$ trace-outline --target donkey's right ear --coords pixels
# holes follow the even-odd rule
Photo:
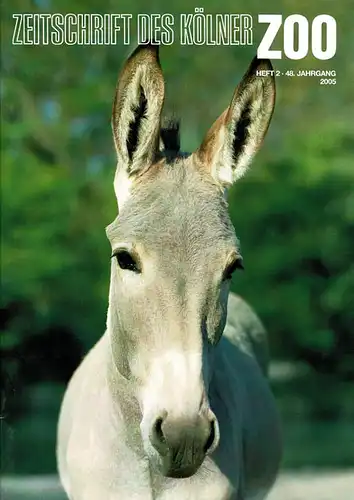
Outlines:
[[[158,57],[158,45],[139,45],[126,62],[121,72],[116,90],[111,121],[114,141],[118,159],[118,170],[125,171],[125,175],[130,178],[135,174],[141,173],[150,167],[159,148],[160,122],[164,96],[164,81]]]
[[[254,58],[246,73],[240,83],[236,88],[231,102],[229,106],[214,123],[196,154],[203,166],[209,170],[216,181],[225,188],[229,187],[246,172],[254,156],[261,145],[268,128],[273,112],[275,100],[275,87],[274,72],[270,60],[261,60]]]

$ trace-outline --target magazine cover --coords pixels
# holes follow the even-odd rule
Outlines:
[[[354,499],[354,266],[353,1],[227,0],[192,3],[185,1],[12,0],[2,4],[1,223],[1,499],[6,500],[348,500]]]

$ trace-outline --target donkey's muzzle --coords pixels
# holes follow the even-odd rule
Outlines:
[[[206,455],[215,449],[218,443],[219,435],[217,420],[212,412],[208,412],[208,414],[198,415],[194,420],[178,419],[169,419],[168,415],[159,418],[155,421],[150,434],[150,441],[161,457],[162,472],[164,476],[176,478],[183,478],[192,476],[198,469],[201,465]]]

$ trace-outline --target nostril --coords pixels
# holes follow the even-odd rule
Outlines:
[[[162,427],[164,421],[166,417],[166,414],[165,416],[157,418],[154,423],[151,429],[150,438],[150,440],[155,449],[162,455],[166,454],[166,453],[168,449]]]
[[[215,421],[213,420],[212,419],[211,424],[210,433],[206,443],[204,447],[204,452],[206,453],[209,451],[212,446],[214,442],[216,434],[215,427]]]
[[[163,419],[161,417],[157,419],[155,423],[153,433],[154,431],[155,436],[159,442],[165,443],[165,438],[163,433],[162,428]]]

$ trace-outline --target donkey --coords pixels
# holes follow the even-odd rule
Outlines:
[[[178,126],[161,129],[161,114],[164,98],[164,83],[156,45],[144,45],[137,48],[125,63],[116,89],[112,118],[113,137],[118,159],[114,183],[119,215],[106,229],[112,249],[110,288],[106,331],[75,372],[64,397],[59,420],[57,455],[60,477],[68,498],[75,500],[263,500],[275,481],[281,457],[281,441],[279,419],[267,379],[268,356],[266,334],[258,317],[242,299],[229,293],[231,274],[243,265],[239,245],[228,214],[227,189],[243,174],[261,143],[268,128],[275,102],[275,81],[270,72],[256,72],[272,69],[270,61],[254,59],[234,93],[231,103],[210,129],[200,147],[192,155],[179,152]]]

